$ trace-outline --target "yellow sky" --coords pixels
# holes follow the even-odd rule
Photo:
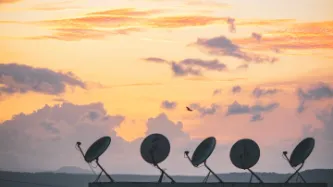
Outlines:
[[[333,73],[332,57],[333,37],[333,14],[329,7],[333,7],[331,0],[260,1],[237,0],[232,2],[188,0],[184,1],[131,0],[123,1],[92,0],[62,1],[50,0],[46,3],[36,0],[0,1],[0,63],[10,63],[14,62],[31,66],[48,68],[57,71],[70,71],[83,80],[93,84],[99,83],[109,88],[94,88],[83,90],[78,88],[59,96],[64,99],[77,104],[96,102],[102,102],[110,114],[120,114],[139,121],[134,130],[129,122],[124,123],[117,131],[126,139],[130,140],[143,135],[145,119],[163,112],[159,104],[164,100],[177,101],[181,107],[196,101],[208,106],[215,102],[230,104],[234,99],[231,94],[225,94],[221,97],[212,97],[213,90],[220,88],[228,93],[232,86],[240,84],[245,91],[250,92],[257,85],[277,82],[275,88],[284,88],[290,93],[294,93],[293,87],[278,83],[292,81],[302,83],[327,80],[333,80],[327,76]],[[243,71],[235,69],[244,62],[238,58],[213,56],[191,45],[199,38],[211,38],[223,35],[242,47],[244,51],[278,57],[279,61],[273,64],[250,64],[249,69]],[[205,72],[206,79],[197,80],[181,77],[175,78],[167,65],[148,63],[141,59],[149,57],[157,57],[172,61],[180,61],[187,58],[198,58],[208,60],[217,59],[229,66],[227,72]],[[0,121],[11,119],[13,115],[20,113],[30,113],[46,104],[53,105],[59,103],[52,100],[57,96],[44,95],[35,93],[10,95],[0,102]],[[169,114],[174,120],[192,117],[180,108]],[[229,16],[235,19],[237,33],[230,33],[226,21]],[[263,33],[263,39],[259,45],[251,36],[252,32]],[[282,46],[286,49],[281,53],[274,53],[271,46]],[[240,100],[246,103],[253,103],[253,100],[245,93]],[[129,84],[154,84],[142,86],[125,86]],[[289,101],[280,103],[288,108]],[[102,13],[100,12],[114,10],[113,12]],[[292,100],[285,96],[284,101]],[[189,125],[184,129],[192,129]],[[233,81],[225,80],[238,79]]]

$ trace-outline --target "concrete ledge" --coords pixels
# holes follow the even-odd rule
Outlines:
[[[175,183],[173,184],[169,183],[139,182],[118,182],[114,183],[104,182],[97,182],[95,183],[89,183],[89,187],[158,187],[210,187],[327,187],[329,186],[325,183],[290,183],[286,184],[282,183],[266,183],[262,184],[256,183],[230,183],[230,182],[222,184],[220,183],[184,183],[186,182],[180,183]]]

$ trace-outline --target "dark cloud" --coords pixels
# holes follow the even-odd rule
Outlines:
[[[213,92],[213,96],[221,94],[221,91],[223,90],[219,89],[215,89]]]
[[[259,42],[261,41],[262,37],[262,35],[258,33],[253,32],[251,36],[253,38]]]
[[[37,68],[25,65],[12,63],[10,64],[0,64],[0,82],[3,86],[0,89],[0,93],[11,94],[19,93],[36,92],[47,94],[55,95],[60,94],[65,92],[66,85],[73,86],[77,86],[82,88],[86,88],[86,84],[73,75],[75,74],[70,72],[66,73],[56,72],[46,68]]]
[[[195,103],[193,103],[189,105],[189,109],[190,108],[193,110],[195,110],[199,112],[201,117],[203,117],[207,115],[211,115],[215,114],[220,107],[219,105],[213,103],[210,107],[204,107],[199,104]]]
[[[304,111],[306,107],[305,105],[307,101],[316,101],[320,100],[333,98],[333,88],[329,87],[331,86],[325,83],[319,83],[313,86],[307,90],[300,88],[297,91],[297,93],[299,101],[299,105],[297,109],[298,112],[300,113]]]
[[[248,62],[263,63],[267,62],[269,63],[273,63],[277,61],[278,59],[274,57],[270,57],[256,54],[251,54],[243,51],[240,46],[239,46],[235,44],[229,39],[224,36],[217,36],[219,37],[215,37],[208,39],[202,38],[198,38],[196,42],[195,43],[196,46],[202,47],[207,50],[209,54],[221,56],[229,56],[244,60],[244,61]]]
[[[175,109],[177,105],[177,103],[175,102],[170,101],[166,100],[161,103],[161,107],[165,109]]]
[[[232,89],[232,93],[237,93],[241,92],[242,88],[241,87],[237,85],[238,86],[233,86]]]
[[[186,76],[190,75],[197,76],[201,76],[202,74],[202,70],[214,71],[218,71],[219,72],[224,71],[227,69],[226,65],[222,63],[217,60],[211,60],[191,59],[185,59],[178,62],[169,61],[161,58],[154,57],[150,57],[148,58],[144,58],[143,60],[148,62],[161,63],[168,64],[170,67],[175,76]]]
[[[172,62],[171,65],[171,69],[173,72],[175,77],[176,76],[189,76],[187,75],[199,76],[201,75],[201,71],[196,69],[194,69],[191,67],[185,67],[181,65],[174,62]]]
[[[252,115],[252,117],[250,121],[252,122],[259,121],[263,120],[263,116],[262,118],[261,114],[256,114]]]
[[[235,20],[234,18],[229,18],[231,17],[227,18],[227,20],[226,21],[229,26],[229,31],[233,33],[237,32],[236,31]]]
[[[262,117],[261,113],[268,112],[270,112],[279,107],[279,103],[271,103],[266,105],[262,105],[258,104],[252,106],[248,105],[243,105],[239,103],[236,101],[234,101],[230,106],[229,104],[227,111],[226,116],[233,115],[247,114],[251,114],[253,115],[251,119],[252,122],[254,118],[255,119],[261,119]],[[258,115],[259,114],[261,115]]]
[[[258,87],[257,87],[252,91],[252,95],[257,98],[259,98],[263,96],[272,95],[276,94],[279,91],[276,89],[262,89]]]

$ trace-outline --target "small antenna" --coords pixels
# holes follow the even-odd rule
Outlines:
[[[223,182],[207,165],[206,162],[214,150],[216,145],[216,141],[215,137],[208,137],[200,143],[194,152],[192,156],[192,160],[189,156],[188,157],[189,151],[186,151],[184,152],[185,158],[189,158],[188,159],[194,167],[199,167],[199,165],[204,164],[204,165],[209,171],[206,177],[204,178],[203,183],[205,183],[207,182],[210,175],[212,173],[220,183],[224,183]]]
[[[95,161],[98,167],[102,170],[98,176],[97,177],[95,181],[96,182],[98,181],[102,174],[103,173],[108,177],[111,182],[115,182],[111,177],[99,163],[99,157],[106,151],[109,146],[111,142],[111,137],[107,136],[105,136],[95,141],[88,149],[85,154],[83,152],[80,146],[81,146],[81,142],[77,142],[76,144],[79,150],[84,158],[85,161],[89,164],[94,161]]]
[[[305,180],[299,172],[303,167],[304,165],[305,160],[309,157],[313,150],[315,146],[315,139],[311,137],[309,137],[304,139],[296,146],[291,155],[289,159],[286,152],[288,151],[284,151],[283,154],[284,158],[287,160],[291,167],[295,169],[295,172],[284,182],[287,183],[297,174],[297,177],[298,175],[305,184],[306,182]],[[301,166],[297,169],[296,168],[297,166]]]
[[[264,182],[249,168],[251,168],[259,161],[260,155],[260,149],[257,143],[254,141],[250,139],[242,139],[238,141],[232,146],[230,153],[230,158],[233,165],[240,169],[247,170],[251,173],[251,177],[250,184],[252,180],[252,176],[256,177],[259,182],[262,183]]]
[[[167,174],[164,170],[160,168],[158,164],[164,161],[168,156],[170,152],[170,144],[167,138],[161,134],[159,134],[155,133],[148,136],[142,142],[140,150],[142,158],[148,163],[151,164],[160,170],[161,174],[159,178],[158,183],[161,183],[164,176],[165,174],[171,181],[171,183],[175,183],[174,179]]]

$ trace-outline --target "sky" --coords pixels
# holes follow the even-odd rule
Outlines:
[[[193,167],[184,157],[184,151],[189,150],[191,154],[199,143],[207,137],[214,136],[217,141],[216,149],[207,162],[214,171],[223,173],[243,171],[232,165],[228,155],[232,146],[238,139],[249,138],[259,144],[261,156],[257,164],[253,167],[254,171],[287,173],[294,171],[282,157],[284,149],[290,153],[301,140],[307,137],[314,137],[316,141],[315,149],[306,162],[304,169],[333,168],[333,135],[333,14],[329,7],[333,7],[333,1],[329,0],[271,0],[261,1],[236,0],[232,1],[208,0],[124,0],[120,1],[96,0],[50,0],[46,1],[28,0],[0,0],[0,165],[2,170],[21,171],[53,171],[63,166],[74,166],[89,169],[79,152],[75,148],[75,143],[81,140],[84,151],[99,137],[108,136],[112,138],[110,148],[100,157],[100,163],[111,173],[158,174],[157,170],[140,157],[140,145],[144,138],[153,133],[161,133],[167,137],[171,145],[170,155],[160,166],[168,169],[169,174],[202,175],[206,173],[206,169]],[[186,110],[186,106],[192,108],[192,112]]]

